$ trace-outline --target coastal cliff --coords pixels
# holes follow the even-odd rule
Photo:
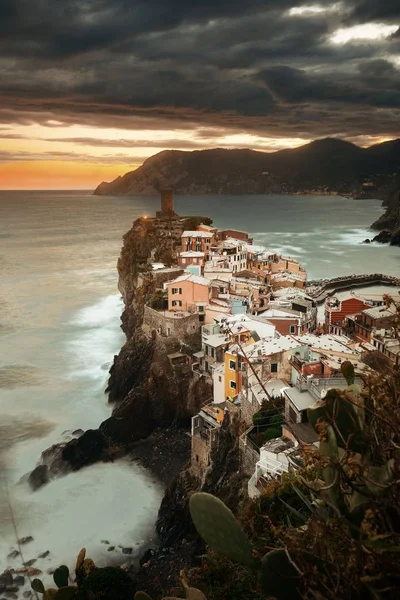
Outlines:
[[[400,177],[397,177],[395,184],[388,194],[384,202],[386,209],[383,215],[372,225],[372,229],[379,230],[380,232],[373,240],[384,243],[388,242],[392,245],[400,246]]]
[[[167,356],[179,352],[195,352],[201,348],[200,328],[189,332],[183,329],[179,331],[179,335],[165,336],[159,335],[148,323],[144,323],[145,308],[154,293],[165,282],[181,274],[181,269],[174,268],[152,272],[150,261],[161,262],[168,267],[173,263],[181,243],[181,234],[186,227],[193,226],[193,218],[181,220],[171,228],[170,221],[154,220],[141,218],[134,223],[132,228],[124,237],[124,243],[118,264],[119,288],[124,299],[125,307],[122,317],[122,329],[128,339],[111,367],[108,389],[110,402],[118,403],[111,417],[101,425],[100,430],[115,443],[124,443],[143,438],[156,427],[187,419],[197,412],[202,402],[210,396],[211,391],[202,379],[195,379],[191,370],[179,365],[173,366]],[[197,218],[197,224],[205,219]]]
[[[188,363],[174,365],[170,355],[190,354],[201,349],[201,336],[199,323],[196,315],[183,319],[175,319],[176,324],[170,336],[157,333],[157,322],[167,317],[148,306],[156,290],[162,288],[163,283],[176,277],[183,272],[180,268],[169,266],[176,263],[176,254],[180,247],[182,231],[192,229],[202,222],[211,223],[207,217],[194,217],[167,219],[148,219],[143,217],[136,220],[124,237],[122,250],[118,261],[119,287],[125,306],[121,319],[126,341],[119,354],[114,357],[107,389],[110,403],[115,404],[112,415],[101,424],[98,430],[89,430],[68,442],[57,445],[42,454],[41,463],[31,476],[33,488],[37,480],[38,486],[59,473],[79,469],[98,460],[108,460],[124,453],[157,428],[165,428],[172,424],[188,424],[191,416],[198,412],[202,403],[212,396],[211,386],[204,378],[195,377]],[[152,262],[162,262],[166,268],[159,270],[152,270]]]
[[[393,176],[398,170],[400,159],[400,139],[366,148],[361,148],[343,140],[329,138],[315,141],[299,148],[269,153],[243,149],[217,149],[194,151],[165,150],[149,158],[137,169],[119,177],[110,183],[102,182],[95,191],[95,195],[138,195],[143,196],[156,194],[164,187],[173,188],[176,194],[194,195],[199,194],[262,194],[301,193],[353,195],[368,198],[381,197],[391,184]]]

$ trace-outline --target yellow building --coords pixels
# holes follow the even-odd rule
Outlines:
[[[235,397],[240,393],[242,385],[241,366],[241,361],[239,364],[239,358],[236,352],[229,350],[225,351],[225,396],[226,399]]]

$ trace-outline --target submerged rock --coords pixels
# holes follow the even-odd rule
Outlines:
[[[28,478],[28,482],[32,490],[34,491],[40,488],[44,485],[48,483],[50,479],[49,476],[49,469],[47,465],[39,465],[32,471]]]
[[[391,240],[392,236],[392,232],[389,230],[382,230],[381,232],[374,237],[372,241],[374,242],[383,243],[389,243]]]
[[[27,536],[18,540],[18,544],[23,545],[33,541],[33,537],[31,536]]]
[[[83,435],[67,444],[62,450],[62,457],[72,470],[78,470],[82,467],[102,459],[108,445],[101,431],[97,430],[87,430]]]
[[[14,550],[8,554],[7,559],[12,560],[16,558],[20,555],[20,552],[18,550]]]
[[[10,570],[5,570],[0,576],[0,585],[7,586],[12,585],[13,583],[13,578],[12,574]]]
[[[33,558],[35,559],[31,559],[25,562],[24,565],[27,567],[31,567],[34,563],[35,565],[35,563],[37,559]]]

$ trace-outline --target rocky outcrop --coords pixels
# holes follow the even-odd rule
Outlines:
[[[373,238],[373,241],[384,243],[388,243],[396,246],[400,246],[400,175],[398,175],[395,184],[384,200],[384,204],[386,208],[385,212],[377,221],[372,224],[372,229],[380,230],[379,234]]]
[[[319,191],[326,193],[352,194],[362,198],[373,198],[389,185],[400,161],[400,139],[366,148],[360,148],[346,141],[329,138],[315,141],[300,148],[270,153],[242,150],[216,149],[190,152],[184,151],[166,150],[149,158],[137,170],[129,172],[109,183],[102,182],[93,193],[100,195],[155,195],[163,188],[173,188],[176,194],[267,194]]]
[[[180,570],[194,565],[197,557],[203,553],[204,545],[193,526],[189,511],[188,502],[191,495],[198,490],[216,494],[235,514],[242,501],[247,497],[245,480],[239,472],[239,417],[227,413],[219,431],[216,444],[211,455],[210,466],[202,479],[196,476],[189,467],[182,470],[167,488],[159,512],[157,523],[157,531],[160,541],[160,548],[156,551],[149,551],[141,562],[142,567],[135,577],[136,588],[153,594],[164,591],[177,584]]]
[[[99,429],[87,431],[75,439],[55,445],[44,453],[38,466],[30,475],[30,484],[35,489],[56,475],[79,469],[98,460],[111,460],[127,450],[137,441],[147,437],[156,427],[165,427],[173,423],[185,423],[211,395],[210,385],[205,378],[196,378],[188,365],[172,365],[168,355],[179,352],[191,353],[201,349],[200,328],[193,332],[182,330],[179,336],[164,337],[148,327],[142,328],[146,303],[164,283],[182,273],[181,269],[174,267],[159,271],[152,271],[151,261],[162,262],[168,267],[176,262],[176,255],[181,243],[181,234],[186,229],[193,229],[201,222],[210,222],[208,218],[199,217],[169,220],[140,218],[134,222],[132,228],[124,237],[124,243],[118,263],[119,287],[125,303],[121,326],[126,335],[126,342],[112,365],[107,389],[109,400],[115,407],[110,417],[100,424]]]

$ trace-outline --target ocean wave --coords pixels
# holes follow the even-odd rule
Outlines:
[[[121,297],[119,294],[114,294],[105,297],[97,303],[93,305],[80,310],[74,318],[70,322],[72,325],[76,325],[84,327],[96,327],[115,320],[116,315],[121,313],[122,305],[123,305]]]

